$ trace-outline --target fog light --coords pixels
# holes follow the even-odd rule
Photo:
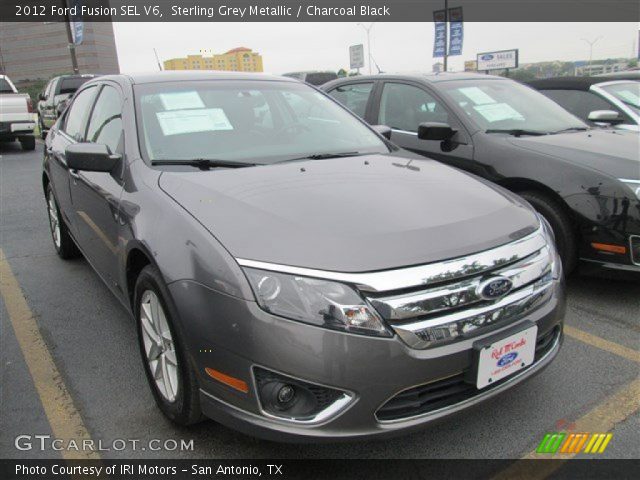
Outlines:
[[[265,414],[293,421],[310,423],[320,421],[335,413],[348,404],[352,397],[342,391],[310,383],[289,377],[254,366],[254,373],[256,381],[261,409]]]
[[[290,385],[285,385],[281,387],[277,394],[277,399],[280,404],[284,406],[288,404],[294,399],[295,395],[295,388]]]

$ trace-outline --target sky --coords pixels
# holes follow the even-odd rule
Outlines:
[[[200,53],[201,49],[221,53],[239,46],[251,48],[262,55],[265,72],[277,74],[300,70],[336,70],[349,67],[348,45],[367,44],[366,33],[363,27],[355,23],[165,23],[115,22],[114,29],[121,72],[157,71],[153,48],[157,50],[160,60]],[[589,60],[590,51],[589,42],[596,41],[593,47],[593,60],[611,57],[631,57],[637,55],[639,22],[612,23],[494,23],[466,22],[464,26],[464,42],[463,55],[449,58],[449,70],[463,70],[464,60],[473,60],[479,52],[519,48],[520,64],[554,60]],[[432,58],[433,42],[433,23],[402,23],[380,22],[371,27],[371,55],[384,72],[429,72],[437,60]]]

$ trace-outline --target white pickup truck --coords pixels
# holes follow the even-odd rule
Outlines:
[[[27,94],[18,93],[15,87],[9,78],[0,74],[0,141],[13,141],[17,139],[24,150],[35,150],[35,141],[34,130],[35,126],[33,106],[30,96]]]

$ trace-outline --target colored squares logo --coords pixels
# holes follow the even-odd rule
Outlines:
[[[579,453],[594,454],[600,454],[604,452],[612,438],[612,433],[596,433],[592,434],[586,433],[572,433],[568,434],[563,432],[558,433],[547,433],[542,440],[536,450],[537,453],[548,454],[553,454],[557,453],[566,454],[575,454]]]

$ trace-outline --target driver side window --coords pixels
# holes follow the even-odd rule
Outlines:
[[[381,99],[378,124],[386,125],[396,130],[401,130],[409,132],[417,132],[419,124],[425,122],[434,122],[449,123],[449,114],[442,104],[431,95],[422,89],[412,85],[397,83],[385,83]]]
[[[86,141],[88,142],[107,145],[111,153],[121,152],[121,141],[123,136],[123,132],[121,110],[121,99],[117,90],[113,87],[107,85],[103,87],[95,104],[88,127]]]

